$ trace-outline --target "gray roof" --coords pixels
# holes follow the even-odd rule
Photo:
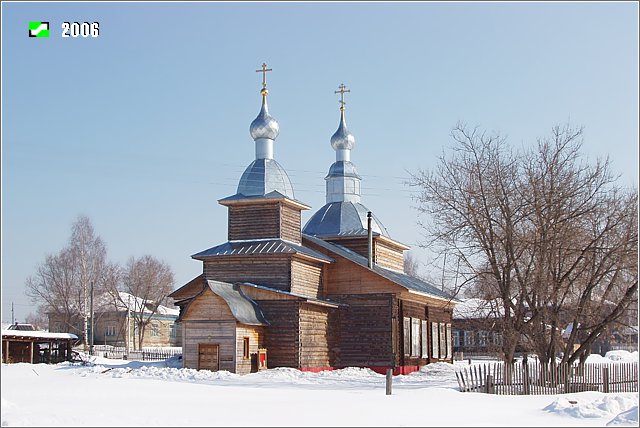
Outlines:
[[[208,249],[190,256],[196,259],[210,256],[233,255],[273,254],[300,254],[308,256],[328,262],[332,262],[334,260],[319,252],[301,245],[279,239],[262,239],[264,240],[231,241]]]
[[[354,235],[358,236],[367,234],[367,213],[369,210],[359,202],[341,201],[326,204],[315,213],[304,226],[303,231],[305,234],[317,236],[327,236]],[[372,231],[379,234],[389,237],[388,232],[376,216],[372,212]]]
[[[253,161],[246,169],[242,175],[237,190],[237,194],[247,197],[254,196],[264,196],[271,192],[276,191],[291,199],[295,199],[292,184],[284,168],[275,159],[267,159],[261,158]]]
[[[406,289],[421,292],[442,299],[451,300],[455,302],[459,301],[449,294],[441,290],[435,286],[426,282],[408,275],[382,267],[378,265],[374,265],[372,271]],[[367,258],[358,254],[351,250],[339,245],[331,243],[310,235],[303,234],[303,238],[347,259],[364,267],[368,267],[368,262]]]
[[[236,319],[243,324],[256,325],[269,325],[264,316],[257,303],[252,300],[244,294],[238,285],[212,280],[207,280],[208,287],[217,295],[224,299]]]

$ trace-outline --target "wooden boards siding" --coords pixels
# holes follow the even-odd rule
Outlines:
[[[381,266],[402,271],[404,268],[404,255],[403,248],[382,242],[374,236],[373,241],[372,257],[375,263]],[[367,236],[361,236],[359,237],[329,239],[328,241],[348,248],[364,257],[368,257],[368,240]]]
[[[242,324],[237,324],[236,329],[236,369],[235,373],[242,374],[252,373],[252,356],[258,353],[258,348],[263,347],[263,341],[264,333],[263,327],[259,326],[254,326]],[[245,359],[244,350],[244,342],[245,338],[248,338],[249,344],[249,357]],[[256,361],[257,363],[257,354],[256,356]]]
[[[300,360],[299,345],[300,347],[299,320],[299,310],[300,302],[289,300],[261,300],[256,301],[261,308],[266,319],[270,324],[265,330],[264,344],[267,351],[267,362],[268,368],[281,367],[289,367],[298,368]]]
[[[295,208],[284,204],[280,204],[280,237],[282,238],[299,244],[302,240],[301,231],[301,212],[299,208]]]
[[[291,292],[308,297],[317,298],[322,294],[322,265],[319,263],[316,264],[299,258],[292,259],[291,272]]]
[[[330,356],[329,339],[330,333],[329,318],[331,309],[327,308],[321,308],[307,304],[302,304],[300,307],[299,319],[300,325],[300,367],[305,368],[321,368],[330,366]]]
[[[229,206],[228,219],[228,240],[234,240],[272,238],[276,238],[280,237],[280,209],[279,204],[266,204],[262,201],[260,204],[252,205],[246,204]]]
[[[236,321],[183,321],[183,367],[188,368],[198,369],[199,359],[199,344],[217,344],[219,347],[219,369],[234,372],[235,368],[235,345]]]
[[[222,320],[235,322],[235,318],[225,300],[211,291],[210,289],[206,289],[203,293],[191,302],[183,315],[183,321],[200,320],[208,321],[211,320]]]
[[[378,240],[374,240],[375,243],[374,248],[374,259],[375,263],[383,267],[403,271],[404,269],[404,258],[403,251],[388,245]]]
[[[231,283],[238,282],[249,282],[270,287],[284,291],[290,291],[291,277],[291,255],[272,255],[262,254],[249,257],[235,256],[220,256],[204,262],[204,276],[208,279],[212,279]]]
[[[338,313],[335,321],[339,334],[336,338],[336,343],[334,367],[363,366],[386,366],[395,365],[393,325],[394,327],[394,298],[392,294],[367,294],[365,295],[333,295],[328,297],[333,300],[348,304],[348,308],[342,309]]]

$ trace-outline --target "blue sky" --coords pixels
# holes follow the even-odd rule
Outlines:
[[[363,203],[375,213],[394,238],[409,245],[423,263],[431,256],[417,246],[422,240],[411,190],[405,183],[412,171],[434,167],[438,156],[452,144],[450,129],[459,121],[504,134],[515,147],[532,145],[555,125],[567,123],[585,127],[584,153],[591,159],[608,156],[623,185],[638,185],[638,6],[636,2],[394,3],[167,3],[24,3],[2,2],[2,322],[10,321],[12,301],[20,322],[33,308],[24,294],[24,281],[47,256],[66,245],[72,224],[79,214],[87,215],[106,244],[110,260],[123,263],[131,256],[150,254],[172,265],[178,287],[201,272],[201,264],[189,255],[226,241],[227,211],[216,200],[234,194],[243,169],[254,159],[254,144],[247,131],[260,106],[261,74],[255,72],[264,61],[274,71],[268,74],[270,112],[281,125],[274,156],[290,175],[297,199],[313,207],[303,214],[303,223],[324,204],[324,177],[336,154],[328,143],[340,120],[337,87],[343,81],[352,92],[346,94],[348,127],[357,140],[351,157],[363,179]],[[98,38],[61,38],[63,21],[100,22]],[[48,39],[27,37],[28,21],[50,21],[52,34]],[[438,277],[437,267],[425,263],[422,273]]]

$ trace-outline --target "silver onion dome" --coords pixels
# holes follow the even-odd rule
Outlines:
[[[266,139],[275,140],[279,133],[279,125],[275,118],[270,115],[268,111],[267,98],[268,91],[264,88],[261,92],[263,97],[261,110],[256,118],[251,122],[250,129],[250,135],[254,140],[261,139]]]
[[[350,150],[354,148],[355,142],[355,137],[351,134],[347,128],[344,113],[344,109],[341,109],[341,118],[340,123],[338,128],[331,138],[331,144],[334,150]]]

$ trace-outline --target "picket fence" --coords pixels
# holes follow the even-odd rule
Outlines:
[[[125,347],[118,347],[99,345],[95,345],[93,354],[107,358],[120,359],[150,361],[167,359],[182,354],[182,348],[175,347],[171,348],[155,348],[151,347],[140,350],[130,350],[127,352]]]
[[[602,364],[559,364],[553,365],[536,362],[528,362],[527,364],[519,363],[507,366],[503,363],[483,364],[475,364],[456,371],[456,378],[461,392],[480,392],[503,395],[540,395],[587,391],[614,392],[638,392],[638,363],[631,362]]]

